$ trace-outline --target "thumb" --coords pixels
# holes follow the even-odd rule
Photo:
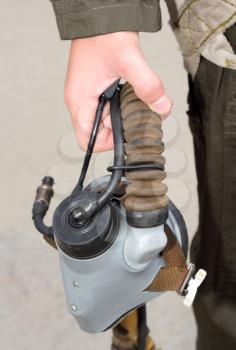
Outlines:
[[[156,74],[149,66],[145,60],[145,59],[140,51],[137,51],[137,53],[132,55],[132,60],[126,63],[125,67],[123,71],[123,77],[132,85],[137,96],[145,103],[154,111],[162,116],[167,116],[170,114],[172,106],[172,102],[170,98],[166,95],[164,87],[161,80]]]

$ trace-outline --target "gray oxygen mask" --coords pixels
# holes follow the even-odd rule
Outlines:
[[[33,219],[36,227],[45,237],[48,242],[55,245],[58,251],[67,303],[69,310],[84,331],[94,333],[106,330],[118,323],[125,315],[166,291],[175,291],[184,296],[186,305],[191,305],[198,287],[206,275],[202,269],[195,275],[193,264],[187,265],[188,237],[184,219],[179,211],[166,195],[167,189],[163,182],[166,175],[164,169],[165,160],[162,154],[164,147],[162,137],[161,118],[138,98],[129,84],[120,85],[117,81],[100,97],[94,124],[79,180],[70,196],[63,200],[55,211],[51,228],[43,223],[53,192],[53,178],[45,177],[42,184],[38,189],[33,209]],[[108,168],[112,175],[101,177],[83,189],[83,184],[95,143],[103,109],[107,101],[110,101],[110,106],[114,146],[114,164]]]

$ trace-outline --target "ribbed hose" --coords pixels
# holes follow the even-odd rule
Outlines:
[[[164,149],[164,145],[162,141],[163,134],[161,126],[161,119],[159,115],[154,112],[136,96],[132,86],[127,83],[121,88],[121,113],[123,124],[125,143],[126,161],[126,165],[155,164],[165,166],[165,159],[162,155]],[[127,196],[123,199],[123,204],[128,211],[151,211],[161,209],[167,207],[168,203],[168,198],[166,195],[167,189],[166,185],[162,183],[166,176],[165,171],[157,169],[153,170],[137,170],[126,173],[126,177],[130,184],[128,186],[126,190]]]

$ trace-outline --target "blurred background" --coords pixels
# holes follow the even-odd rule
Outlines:
[[[70,192],[78,176],[82,158],[82,153],[75,141],[69,115],[63,103],[63,86],[69,47],[69,42],[60,41],[50,1],[25,0],[21,1],[9,0],[1,3],[0,39],[1,43],[0,66],[0,110],[1,116],[0,143],[1,161],[0,238],[0,330],[1,348],[7,350],[50,350],[54,348],[58,350],[87,349],[110,349],[110,332],[92,336],[82,332],[67,311],[56,251],[41,242],[41,238],[32,225],[31,209],[36,189],[45,173],[56,177],[55,194],[48,217],[48,222],[55,206]],[[163,29],[161,33],[149,34],[141,34],[142,47],[149,63],[162,78],[174,103],[173,115],[164,124],[168,178],[169,195],[181,210],[184,215],[191,239],[196,229],[198,215],[192,141],[188,126],[186,111],[187,80],[180,53],[168,23],[167,9],[163,5]],[[149,322],[151,332],[158,345],[167,350],[193,350],[196,336],[196,329],[192,311],[183,306],[182,299],[173,293],[168,293],[148,304]],[[112,153],[108,152],[94,156],[87,181],[104,174],[107,166],[112,159]]]

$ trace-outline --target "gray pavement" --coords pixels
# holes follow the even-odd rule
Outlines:
[[[77,349],[95,350],[109,349],[110,332],[92,336],[81,331],[66,309],[56,252],[41,243],[40,235],[33,228],[31,220],[31,207],[36,187],[46,172],[56,176],[56,192],[51,211],[70,190],[75,182],[79,171],[82,153],[76,144],[73,134],[68,113],[63,103],[62,93],[69,43],[60,41],[58,35],[52,10],[49,1],[26,0],[22,2],[9,0],[1,4],[0,37],[1,43],[0,66],[0,97],[1,127],[0,132],[1,174],[0,191],[1,195],[0,206],[1,213],[0,228],[1,239],[0,244],[0,329],[1,349],[12,350],[47,350],[51,349],[64,350]],[[167,148],[166,152],[169,176],[167,181],[170,191],[170,197],[182,208],[191,238],[197,226],[197,211],[196,182],[194,169],[192,144],[185,113],[186,107],[186,75],[183,69],[180,54],[167,22],[167,14],[164,8],[163,29],[162,34],[145,34],[141,36],[143,48],[148,60],[152,66],[161,76],[175,104],[172,118],[166,121],[164,126]],[[163,350],[193,350],[196,336],[196,329],[192,312],[184,307],[181,300],[177,295],[169,293],[148,304],[150,328],[157,344],[162,346]],[[104,169],[111,158],[111,153],[94,156],[88,180],[104,173]]]

